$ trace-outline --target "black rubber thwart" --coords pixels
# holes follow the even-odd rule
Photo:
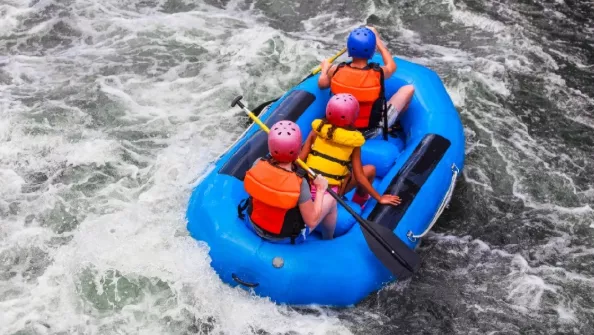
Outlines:
[[[401,199],[401,204],[397,207],[377,204],[367,218],[393,231],[404,216],[409,207],[423,186],[444,156],[451,144],[449,140],[437,134],[427,134],[417,146],[411,155],[390,183],[384,194],[398,195]]]
[[[326,191],[348,212],[353,216],[360,225],[366,241],[370,249],[381,263],[394,275],[399,279],[404,279],[410,277],[420,266],[420,257],[404,243],[400,238],[395,235],[393,231],[373,222],[364,219],[349,206],[345,203],[343,199],[335,193],[331,188]]]

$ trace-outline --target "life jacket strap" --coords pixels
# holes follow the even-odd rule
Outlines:
[[[371,69],[380,73],[380,91],[378,99],[379,105],[377,105],[379,110],[372,109],[372,115],[370,116],[370,120],[368,128],[375,128],[379,122],[379,118],[383,118],[383,127],[382,131],[384,140],[388,140],[388,127],[387,123],[388,119],[387,114],[387,100],[385,96],[385,77],[384,72],[382,68],[378,63],[373,62],[368,64],[364,67],[359,69],[363,70],[367,70]],[[341,62],[337,67],[334,73],[334,75],[342,68],[346,66],[351,67],[351,62]],[[376,105],[374,102],[374,108]]]
[[[317,156],[318,156],[325,159],[339,164],[343,166],[349,166],[347,165],[351,162],[338,159],[334,157],[333,157],[312,149],[310,152],[312,155]]]
[[[238,216],[240,219],[244,220],[245,218],[245,210],[249,207],[250,203],[250,199],[249,197],[240,201],[239,205],[237,206]]]
[[[277,234],[266,231],[255,222],[250,219],[253,211],[253,206],[252,197],[248,197],[240,201],[239,205],[237,206],[238,216],[241,220],[246,220],[246,212],[251,223],[257,235],[263,238],[289,238],[291,244],[295,244],[297,238],[301,233],[302,228],[306,226],[303,220],[298,206],[287,211],[286,216],[286,223],[289,227],[286,231],[281,231],[281,233]],[[281,169],[269,154],[262,159],[268,162],[275,168]],[[297,168],[293,171],[298,177],[302,178],[307,176],[307,171]]]
[[[383,104],[382,108],[383,126],[383,138],[386,142],[388,139],[388,120],[387,111],[388,113],[387,106],[387,100],[385,96],[385,81],[384,72],[382,68],[378,64],[378,66],[380,73],[380,99],[382,99]]]
[[[257,235],[263,238],[272,238],[276,239],[281,238],[289,238],[291,244],[295,244],[297,238],[301,233],[301,231],[305,226],[298,207],[295,208],[290,210],[287,214],[290,218],[288,223],[286,223],[290,225],[290,232],[277,234],[267,231],[261,227],[255,222],[249,219]],[[246,207],[250,207],[248,210],[248,214],[251,214],[251,201],[248,200]]]
[[[345,179],[346,175],[335,175],[324,172],[310,167],[311,170],[325,177],[334,179],[339,181]]]

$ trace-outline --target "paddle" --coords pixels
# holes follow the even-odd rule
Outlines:
[[[252,111],[254,115],[258,116],[262,111],[265,107],[272,103],[276,102],[279,98],[275,98],[277,99],[270,100],[263,103],[258,106]],[[300,81],[300,83],[310,78],[321,71],[321,66],[319,65],[312,70],[310,74]],[[344,48],[328,59],[330,63],[332,63],[339,57],[346,52],[347,48]]]
[[[332,63],[339,57],[347,51],[347,49],[345,48],[343,48],[336,54],[330,58],[328,59],[330,63]],[[319,65],[315,67],[310,74],[301,81],[302,82],[310,78],[316,74],[321,71],[321,66]]]
[[[344,200],[330,188],[326,189],[330,195],[352,215],[363,228],[363,234],[370,249],[388,270],[398,278],[405,278],[411,276],[418,268],[420,264],[420,258],[414,251],[410,249],[389,229],[381,225],[366,220],[362,217],[346,204]],[[237,105],[244,110],[247,114],[261,129],[267,133],[269,132],[269,128],[241,102],[242,96],[238,96],[231,102],[231,107]],[[316,173],[309,168],[299,157],[296,162],[310,174],[312,178],[316,178]]]

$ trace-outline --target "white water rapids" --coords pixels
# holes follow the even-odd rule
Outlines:
[[[594,24],[583,8],[569,2],[532,3],[425,1],[301,2],[244,0],[220,1],[144,0],[4,0],[0,2],[0,334],[331,334],[440,333],[586,333],[594,321],[594,249],[593,116],[594,99],[592,83],[594,51],[570,39],[594,42]],[[224,285],[209,266],[208,247],[190,238],[185,228],[185,210],[192,189],[214,159],[242,133],[247,122],[239,110],[228,108],[231,99],[241,93],[250,107],[279,96],[301,79],[320,61],[340,49],[349,30],[366,21],[377,25],[394,54],[431,67],[441,75],[462,116],[467,136],[467,164],[462,185],[456,189],[451,211],[444,215],[422,249],[423,271],[410,282],[389,286],[353,309],[341,310],[317,307],[293,309]]]

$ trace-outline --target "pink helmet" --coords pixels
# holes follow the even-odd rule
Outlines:
[[[280,162],[291,162],[297,159],[299,154],[302,140],[302,137],[300,129],[298,125],[291,121],[283,120],[274,124],[270,129],[268,137],[268,147],[271,154],[274,159]]]
[[[359,104],[354,95],[342,93],[341,94],[337,94],[331,97],[327,105],[326,112],[326,118],[328,122],[335,126],[342,127],[348,126],[354,123],[358,116],[359,112]]]

